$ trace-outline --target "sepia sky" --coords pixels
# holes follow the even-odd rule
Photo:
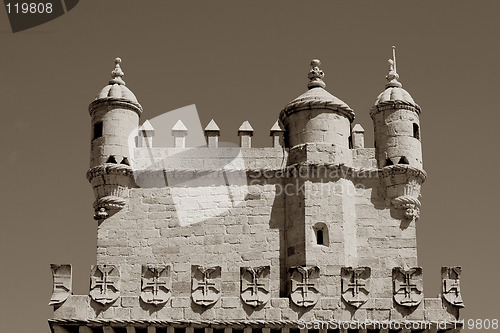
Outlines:
[[[89,164],[90,140],[90,117],[86,107],[109,81],[114,57],[121,57],[125,81],[145,109],[141,121],[195,103],[203,128],[213,117],[221,129],[221,141],[237,141],[237,129],[247,119],[255,130],[253,141],[256,147],[271,146],[269,130],[286,104],[306,90],[310,59],[321,59],[328,91],[347,103],[356,112],[356,121],[366,129],[365,146],[373,148],[373,128],[369,111],[379,93],[384,90],[392,44],[397,46],[397,69],[403,86],[422,108],[421,123],[424,168],[429,175],[423,186],[421,218],[417,223],[419,263],[423,268],[425,297],[435,297],[440,291],[440,266],[463,266],[462,293],[466,308],[461,311],[463,319],[500,318],[500,273],[499,174],[499,144],[500,46],[500,1],[385,1],[164,1],[84,0],[64,16],[30,30],[12,33],[5,10],[0,8],[0,103],[2,126],[0,143],[2,152],[0,198],[1,211],[0,252],[0,321],[4,332],[49,332],[47,320],[53,314],[48,304],[52,290],[50,263],[72,263],[74,272],[73,289],[75,294],[88,294],[90,267],[95,261],[97,223],[93,219],[93,192],[85,177]]]

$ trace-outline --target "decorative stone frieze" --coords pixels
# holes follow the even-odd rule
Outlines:
[[[464,304],[462,298],[460,286],[461,266],[456,266],[454,267],[442,267],[441,271],[442,285],[442,295],[445,300],[450,304],[457,307],[464,307]]]
[[[164,304],[171,298],[171,271],[170,266],[160,265],[142,265],[141,288],[141,292],[140,297],[142,301],[148,304],[152,304],[156,306]]]
[[[113,302],[119,297],[120,293],[120,271],[118,266],[112,265],[93,265],[91,269],[91,278],[90,295],[93,300],[98,303],[105,305],[109,304]]]
[[[214,304],[220,299],[221,283],[221,267],[219,266],[212,267],[196,266],[192,265],[192,299],[194,303],[203,306],[209,306]]]
[[[259,267],[243,267],[240,269],[241,275],[241,298],[245,304],[255,307],[266,304],[270,298],[270,291],[269,287],[270,279],[270,266],[261,266]]]
[[[417,267],[406,269],[399,267],[395,267],[392,272],[393,286],[393,297],[396,303],[405,307],[411,307],[419,305],[423,298],[423,292],[422,269],[421,267]]]
[[[50,264],[53,278],[53,292],[50,300],[49,305],[58,305],[63,303],[72,293],[72,266],[69,264]]]
[[[368,300],[369,289],[370,284],[371,270],[369,267],[359,267],[355,268],[349,267],[342,267],[341,270],[342,298],[344,301],[356,308],[358,308]]]
[[[295,305],[302,307],[309,307],[315,305],[318,301],[320,297],[320,294],[318,285],[320,272],[319,268],[315,266],[307,267],[296,266],[289,269],[290,277],[290,298]]]

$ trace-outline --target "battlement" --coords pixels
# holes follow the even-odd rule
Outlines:
[[[71,295],[71,265],[52,265],[54,280],[54,292],[50,304],[55,306],[53,325],[71,326],[87,323],[88,327],[102,326],[123,327],[136,324],[159,328],[193,326],[199,328],[231,327],[235,330],[243,324],[255,328],[297,328],[303,322],[346,322],[381,323],[385,321],[398,322],[425,322],[429,327],[446,321],[450,325],[458,320],[458,309],[464,305],[459,293],[461,267],[442,267],[441,294],[436,298],[424,298],[422,286],[422,269],[418,267],[407,269],[395,267],[389,276],[381,276],[369,267],[328,267],[323,271],[317,267],[291,267],[288,273],[289,297],[281,297],[273,291],[274,268],[269,266],[243,267],[200,266],[181,263],[172,265],[147,265],[137,266],[141,277],[137,282],[136,293],[127,292],[122,288],[120,267],[112,265],[98,265],[92,267],[90,295]],[[213,318],[221,318],[219,326]]]
[[[220,130],[216,123],[212,120],[205,129],[204,133],[206,141],[204,146],[187,147],[186,143],[189,131],[180,119],[172,128],[173,145],[169,147],[155,145],[154,139],[156,131],[148,120],[135,131],[135,148],[130,149],[129,156],[108,155],[105,150],[100,158],[101,162],[123,164],[131,165],[136,169],[146,169],[158,161],[162,161],[163,167],[167,169],[175,169],[179,168],[188,169],[221,168],[225,167],[234,168],[230,163],[237,159],[241,159],[237,168],[246,169],[276,169],[290,163],[289,157],[290,147],[285,147],[283,137],[284,131],[277,121],[270,130],[271,146],[260,148],[252,147],[251,139],[253,135],[253,129],[248,121],[244,121],[242,125],[238,130],[238,136],[240,140],[239,146],[227,142],[219,143]],[[353,145],[349,148],[353,151],[342,161],[349,165],[377,168],[374,148],[364,148],[364,130],[359,124],[354,127],[352,135]],[[310,142],[299,145],[293,149],[293,156],[300,155],[306,147],[310,147],[307,151],[318,153],[322,152],[325,156],[317,162],[335,163],[337,150],[330,144],[319,144],[315,142]]]

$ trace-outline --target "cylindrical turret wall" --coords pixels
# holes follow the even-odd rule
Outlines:
[[[138,113],[130,109],[124,108],[123,106],[109,105],[104,105],[93,110],[91,126],[92,130],[91,137],[91,155],[90,168],[106,163],[128,164],[128,158],[130,158],[130,152],[133,147],[129,147],[130,140],[130,136],[136,137],[137,128],[139,123],[139,117]]]
[[[350,124],[350,120],[345,116],[332,111],[318,108],[314,108],[291,113],[285,121],[285,129],[287,146],[292,147],[306,143],[316,143],[333,144],[342,147],[349,148]]]
[[[373,114],[375,143],[378,165],[381,168],[389,165],[406,164],[419,169],[423,169],[420,126],[419,117],[418,113],[412,110],[405,109],[395,106],[396,107],[385,108]]]

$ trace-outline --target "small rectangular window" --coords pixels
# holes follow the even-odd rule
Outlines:
[[[418,124],[414,123],[413,124],[413,137],[420,140],[420,137],[419,128]]]
[[[94,124],[93,129],[93,140],[98,138],[102,136],[103,132],[103,123],[102,121]]]

